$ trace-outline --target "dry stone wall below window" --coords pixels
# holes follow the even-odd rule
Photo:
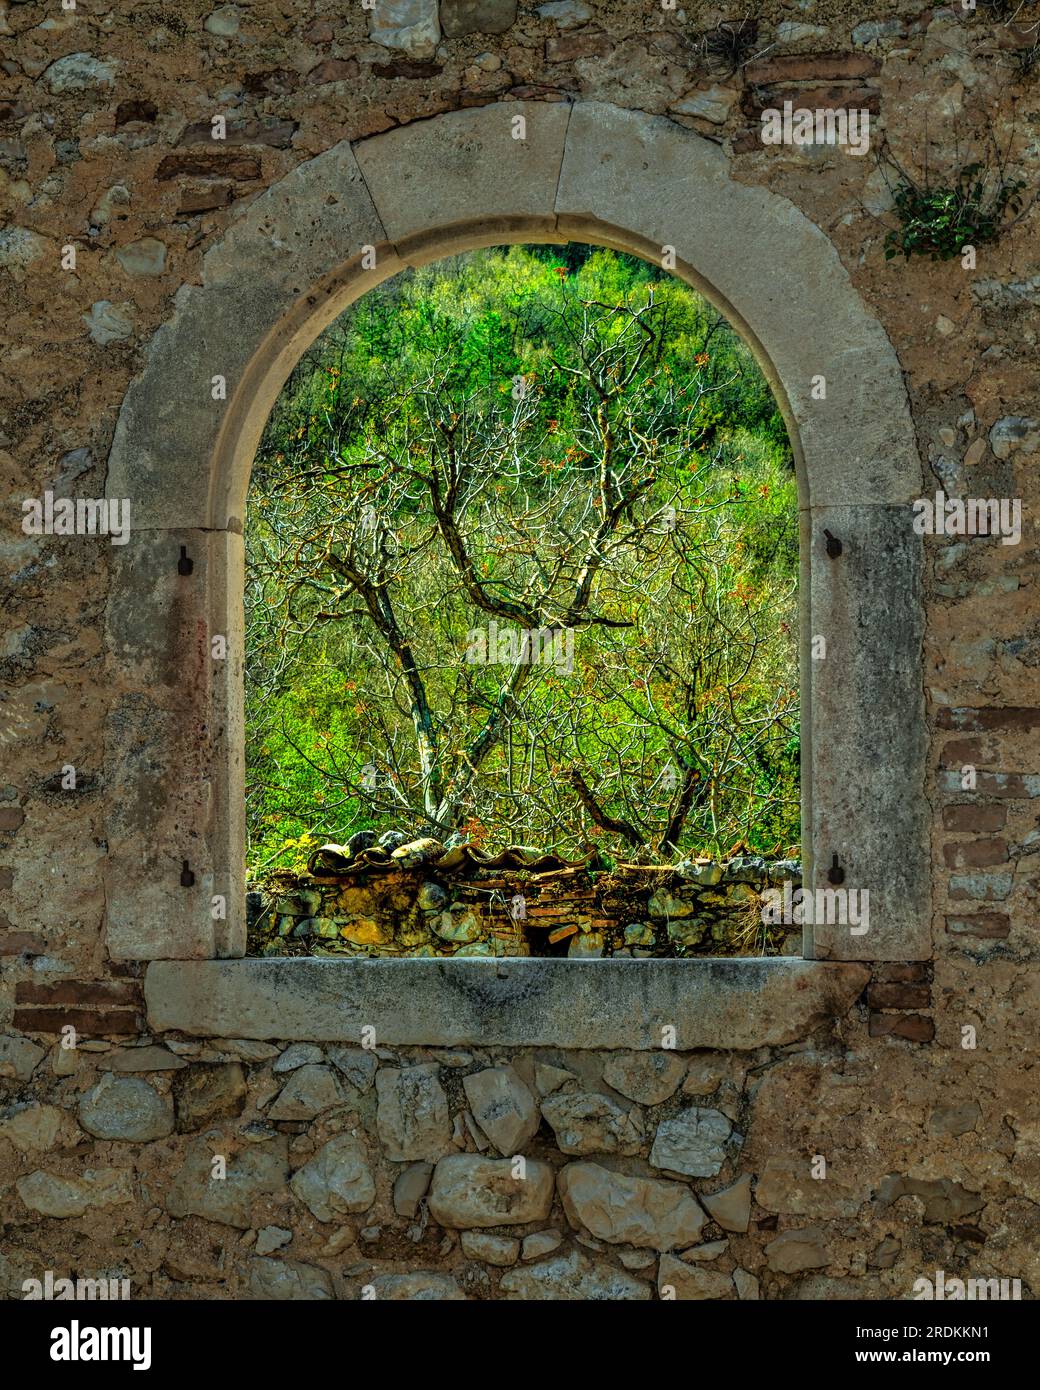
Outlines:
[[[686,862],[674,870],[623,868],[596,871],[582,866],[537,869],[486,867],[467,859],[457,867],[441,867],[451,852],[414,867],[378,866],[286,876],[249,895],[250,955],[320,954],[415,957],[556,955],[581,958],[802,953],[802,930],[781,924],[767,927],[762,922],[763,889],[801,885],[800,863],[744,856],[726,863]]]

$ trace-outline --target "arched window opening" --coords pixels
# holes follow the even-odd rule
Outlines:
[[[763,921],[762,892],[799,876],[798,493],[791,444],[770,388],[744,341],[698,292],[654,263],[582,243],[492,247],[405,271],[368,292],[314,342],[290,376],[269,420],[254,463],[246,519],[246,814],[251,954],[677,956],[801,953],[790,921]]]

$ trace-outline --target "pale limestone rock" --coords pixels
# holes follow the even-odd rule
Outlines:
[[[401,1069],[391,1068],[380,1069],[375,1079],[378,1098],[377,1127],[386,1158],[395,1162],[419,1159],[436,1160],[451,1148],[451,1126],[446,1095],[438,1080],[438,1067],[434,1064],[422,1064]]]
[[[729,1242],[726,1238],[686,1249],[682,1252],[681,1257],[687,1263],[704,1263],[712,1261],[720,1257],[727,1250]]]
[[[777,25],[776,36],[780,43],[795,43],[807,38],[824,37],[827,33],[826,27],[797,21],[782,21]]]
[[[454,1116],[453,1129],[453,1142],[456,1147],[465,1149],[469,1147],[466,1141],[467,1132],[478,1150],[483,1153],[488,1151],[492,1146],[488,1138],[477,1123],[472,1113],[466,1110],[463,1114]]]
[[[249,1289],[256,1299],[286,1301],[320,1301],[333,1300],[335,1296],[330,1275],[320,1267],[296,1261],[255,1257],[249,1263]]]
[[[108,225],[116,215],[118,209],[124,209],[129,207],[131,202],[131,195],[125,184],[119,183],[111,186],[103,193],[90,214],[90,224],[100,227]]]
[[[236,1116],[242,1113],[248,1089],[243,1068],[238,1061],[214,1065],[198,1063],[178,1074],[173,1080],[173,1090],[176,1103],[177,1127],[182,1133],[197,1130],[218,1119]]]
[[[283,1191],[289,1177],[287,1137],[281,1135],[265,1144],[251,1147],[227,1159],[225,1177],[218,1177],[214,1159],[221,1156],[221,1140],[197,1140],[192,1143],[166,1194],[166,1207],[171,1216],[179,1219],[192,1215],[245,1230],[252,1226],[251,1207],[255,1197]]]
[[[85,1094],[80,1103],[78,1114],[80,1125],[96,1138],[126,1142],[142,1142],[165,1137],[174,1131],[173,1103],[169,1095],[162,1095],[147,1082],[135,1077],[122,1077],[108,1073]]]
[[[344,1103],[345,1098],[340,1083],[331,1069],[326,1066],[307,1063],[293,1072],[290,1079],[268,1111],[268,1118],[272,1120],[310,1120],[323,1111]]]
[[[678,1087],[686,1070],[686,1062],[667,1049],[654,1052],[613,1053],[609,1056],[603,1071],[604,1082],[629,1099],[645,1105],[659,1104],[670,1097]]]
[[[829,1172],[825,1179],[813,1178],[809,1156],[772,1156],[765,1161],[758,1175],[755,1187],[755,1199],[766,1211],[809,1215],[819,1218],[854,1214],[870,1195],[869,1186],[856,1172]]]
[[[852,31],[851,37],[853,45],[860,48],[868,48],[886,39],[902,36],[905,32],[903,23],[897,19],[878,21],[865,21],[856,26]]]
[[[213,1046],[218,1050],[246,1062],[257,1063],[267,1061],[279,1055],[279,1049],[275,1045],[250,1039],[214,1039]]]
[[[24,227],[7,227],[0,230],[0,270],[7,270],[15,280],[21,280],[29,266],[43,257],[52,249],[53,242],[44,237]]]
[[[985,455],[987,446],[986,439],[980,437],[971,443],[964,454],[962,462],[967,467],[973,467],[980,463]]]
[[[478,1260],[499,1267],[507,1267],[516,1263],[520,1249],[520,1241],[515,1238],[500,1237],[477,1231],[463,1231],[461,1237],[461,1249],[468,1258]]]
[[[699,118],[718,125],[724,124],[739,93],[735,88],[721,87],[715,84],[711,88],[689,94],[670,108],[675,113]]]
[[[638,1111],[627,1112],[603,1094],[569,1089],[553,1093],[542,1102],[542,1113],[554,1130],[558,1146],[565,1153],[579,1155],[601,1153],[633,1154],[638,1151],[643,1139],[641,1117]]]
[[[605,1262],[591,1259],[575,1249],[536,1264],[519,1266],[502,1277],[500,1287],[507,1297],[521,1300],[586,1301],[648,1300],[651,1296],[650,1286]]]
[[[69,1120],[66,1127],[66,1114],[57,1107],[34,1102],[13,1106],[0,1114],[0,1139],[6,1139],[22,1152],[50,1150],[56,1146],[65,1127],[74,1128]]]
[[[279,1074],[294,1071],[308,1064],[320,1064],[324,1062],[325,1058],[321,1048],[315,1045],[306,1043],[295,1043],[286,1048],[277,1059],[272,1068],[274,1073]]]
[[[208,32],[220,37],[233,37],[239,32],[240,24],[240,11],[235,5],[229,4],[220,7],[208,15],[204,23],[204,27]]]
[[[338,1256],[357,1241],[357,1230],[351,1226],[344,1226],[339,1229],[322,1248],[321,1253],[325,1256]]]
[[[100,59],[84,52],[77,52],[60,57],[45,70],[43,80],[51,93],[57,95],[72,91],[80,91],[110,86],[114,83],[117,63],[114,59]]]
[[[727,1144],[733,1132],[731,1122],[719,1111],[694,1106],[683,1110],[659,1125],[649,1159],[652,1166],[671,1172],[700,1177],[711,1177],[719,1172],[727,1156]]]
[[[327,1142],[310,1161],[296,1172],[290,1183],[291,1190],[308,1208],[318,1221],[329,1223],[338,1217],[368,1210],[374,1202],[376,1193],[375,1185],[362,1144],[350,1135],[340,1135]]]
[[[128,274],[136,276],[158,276],[164,271],[166,259],[166,245],[155,237],[145,237],[121,247],[115,251],[116,258],[123,269]]]
[[[559,1089],[566,1084],[577,1079],[572,1072],[550,1065],[538,1063],[535,1067],[535,1085],[539,1095],[543,1097]]]
[[[401,1172],[395,1181],[393,1191],[394,1208],[397,1213],[410,1219],[416,1216],[420,1203],[426,1196],[433,1173],[433,1163],[426,1161],[420,1161],[411,1164]]]
[[[562,28],[569,28],[581,25],[591,18],[592,10],[581,0],[550,0],[538,7],[537,13],[543,18],[552,20]]]
[[[512,1066],[487,1069],[464,1078],[463,1085],[474,1119],[500,1153],[510,1155],[519,1153],[539,1129],[540,1115],[536,1101]]]
[[[521,1258],[527,1263],[544,1257],[559,1247],[562,1242],[562,1235],[558,1231],[550,1229],[530,1234],[523,1239]]]
[[[699,1240],[706,1218],[696,1201],[682,1184],[612,1172],[594,1163],[573,1163],[564,1167],[558,1175],[559,1191],[566,1215],[574,1227],[610,1244],[621,1244],[664,1251],[694,1244]]]
[[[766,1258],[770,1269],[785,1273],[793,1273],[826,1266],[829,1262],[825,1241],[826,1237],[823,1229],[819,1227],[808,1227],[802,1229],[785,1231],[765,1247]]]
[[[595,959],[602,958],[605,948],[605,937],[603,933],[598,931],[583,931],[570,939],[567,955],[573,959]]]
[[[750,1220],[751,1202],[751,1175],[743,1174],[735,1183],[715,1194],[700,1194],[700,1200],[714,1221],[725,1230],[742,1233],[747,1231]]]
[[[66,1048],[59,1044],[52,1049],[51,1060],[51,1065],[54,1075],[61,1077],[66,1077],[72,1075],[79,1069],[79,1054],[77,1048]]]
[[[657,1255],[655,1251],[630,1247],[620,1247],[617,1252],[619,1258],[626,1269],[633,1270],[648,1269],[656,1263]]]
[[[359,1047],[336,1046],[328,1048],[328,1060],[343,1074],[358,1093],[362,1094],[369,1090],[373,1084],[378,1066],[378,1060],[372,1050]]]
[[[132,307],[128,302],[117,306],[106,300],[94,302],[89,313],[82,316],[83,320],[87,323],[91,339],[99,345],[104,346],[110,343],[124,341],[132,335],[133,330]]]
[[[414,1301],[464,1301],[467,1297],[452,1276],[432,1271],[418,1271],[401,1274],[385,1274],[377,1276],[369,1281],[375,1292],[377,1300]]]
[[[431,919],[435,934],[444,940],[461,943],[470,943],[478,940],[483,930],[480,920],[472,910],[467,907],[460,907],[454,910],[444,910]]]
[[[690,1060],[686,1079],[683,1084],[683,1094],[708,1095],[716,1091],[728,1072],[726,1059],[716,1056],[695,1057]]]
[[[732,1278],[737,1291],[738,1298],[743,1301],[751,1301],[760,1299],[760,1288],[758,1279],[752,1274],[740,1268],[736,1268],[733,1272]]]
[[[12,1078],[19,1081],[28,1081],[47,1050],[22,1036],[0,1035],[0,1078]]]
[[[654,920],[668,920],[689,918],[695,915],[697,909],[695,901],[674,896],[668,889],[660,888],[648,900],[647,909],[648,915]]]
[[[430,58],[434,55],[441,35],[437,0],[376,0],[376,8],[368,13],[369,33],[371,40],[387,48],[401,51],[410,57],[418,59]]]
[[[128,1169],[107,1168],[96,1170],[87,1169],[75,1177],[61,1176],[38,1170],[18,1179],[15,1186],[19,1196],[26,1207],[45,1216],[62,1218],[82,1216],[88,1209],[126,1204],[133,1201],[132,1172]]]
[[[989,431],[990,448],[998,459],[1007,459],[1013,451],[1021,450],[1025,454],[1034,454],[1040,442],[1040,421],[1030,418],[1009,416],[998,420]]]
[[[505,33],[515,21],[517,12],[517,0],[440,0],[440,22],[446,37],[453,38],[472,33]]]
[[[661,1257],[658,1273],[658,1289],[660,1298],[679,1301],[732,1299],[735,1293],[733,1279],[720,1271],[691,1266],[672,1256],[666,1254]]]
[[[132,1073],[181,1070],[188,1064],[166,1048],[159,1046],[147,1045],[140,1047],[129,1047],[120,1049],[106,1055],[98,1064],[101,1070],[123,1073]]]
[[[292,1231],[286,1228],[271,1225],[263,1228],[258,1232],[255,1250],[255,1254],[259,1256],[267,1255],[289,1243],[292,1238]]]
[[[470,1155],[452,1155],[439,1161],[435,1167],[428,1199],[430,1215],[440,1225],[455,1229],[515,1225],[544,1220],[551,1210],[553,1191],[553,1173],[548,1164],[537,1160],[526,1160],[523,1178],[515,1176],[511,1159],[487,1159]]]
[[[700,862],[692,860],[683,860],[675,866],[675,872],[688,882],[692,882],[702,886],[710,887],[718,885],[721,881],[725,872],[725,867],[722,863],[713,861],[705,862]]]

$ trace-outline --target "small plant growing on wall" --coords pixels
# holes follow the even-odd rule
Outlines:
[[[696,47],[709,72],[714,75],[728,78],[733,76],[755,56],[762,56],[756,53],[758,38],[758,21],[748,15],[739,20],[723,20],[702,34],[696,41]]]
[[[949,260],[961,254],[964,248],[995,243],[1033,204],[1023,205],[1024,180],[1007,177],[1006,156],[995,155],[963,165],[956,173],[937,179],[926,168],[920,181],[914,178],[885,150],[880,158],[881,168],[894,171],[896,180],[889,183],[893,196],[893,210],[901,225],[888,230],[883,247],[886,260],[902,254],[907,261],[914,255],[928,256],[932,260]]]

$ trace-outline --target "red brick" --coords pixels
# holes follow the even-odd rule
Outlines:
[[[869,1036],[874,1037],[892,1036],[915,1042],[928,1042],[934,1039],[934,1024],[931,1019],[918,1015],[908,1015],[871,1013],[869,1021]]]
[[[443,71],[443,66],[434,62],[404,58],[396,58],[385,64],[373,64],[372,73],[380,78],[387,79],[403,78],[407,80],[428,80],[437,76]]]
[[[1040,708],[1034,707],[944,707],[938,711],[937,727],[965,732],[1003,732],[1012,731],[1029,732],[1040,727]]]
[[[143,1030],[144,1019],[135,1012],[130,1010],[102,1012],[79,1009],[20,1008],[14,1011],[13,1024],[14,1030],[29,1033],[59,1033],[63,1028],[71,1026],[80,1034],[90,1036],[117,1035],[121,1036],[135,1034]]]
[[[476,91],[472,89],[461,89],[458,95],[457,102],[458,109],[470,109],[491,104],[498,99],[498,90]]]
[[[1001,901],[1008,896],[1006,885],[1000,879],[1005,878],[1010,879],[1011,875],[989,876],[983,874],[973,876],[970,886],[955,886],[951,884],[949,892],[950,897],[956,900],[967,900],[987,902]]]
[[[292,69],[276,68],[247,75],[243,82],[244,90],[251,95],[279,95],[295,91],[300,86],[301,76]]]
[[[595,56],[606,56],[612,50],[612,44],[607,35],[600,31],[583,31],[572,35],[561,35],[548,38],[545,45],[545,57],[547,62],[559,62]]]
[[[834,86],[806,88],[780,86],[751,88],[746,91],[742,101],[742,109],[747,116],[756,117],[765,109],[783,110],[784,101],[792,101],[794,109],[867,110],[876,115],[880,109],[880,94],[875,88]]]
[[[943,847],[944,860],[948,868],[977,867],[985,867],[1009,862],[1007,842],[1001,839],[979,839],[971,841],[946,843]]]
[[[966,765],[978,766],[983,763],[992,761],[999,756],[999,744],[997,740],[978,738],[962,738],[946,741],[941,752],[941,765],[945,768],[960,768]]]
[[[930,966],[927,961],[906,963],[888,963],[877,966],[874,973],[876,981],[905,983],[927,981],[929,978]]]
[[[200,187],[190,187],[182,190],[180,203],[177,210],[177,216],[190,216],[228,206],[233,201],[234,186],[230,181],[219,180],[210,182]]]
[[[281,148],[288,148],[298,123],[268,118],[228,122],[224,138],[218,142],[213,141],[211,124],[208,120],[192,124],[185,128],[178,143],[183,145],[194,144],[216,144],[220,147],[261,144]]]
[[[1007,814],[1007,806],[995,805],[961,804],[943,807],[942,825],[946,830],[966,832],[991,832],[1003,829],[1006,822]]]
[[[977,913],[960,917],[946,916],[946,929],[949,934],[960,936],[968,935],[982,938],[1005,938],[1009,935],[1010,919],[1006,913]]]
[[[338,59],[328,58],[307,73],[307,81],[314,85],[319,85],[346,80],[352,80],[359,75],[359,65],[356,59]]]
[[[872,983],[868,989],[868,1003],[871,1008],[880,1009],[916,1009],[931,1007],[931,989],[928,984],[900,983]]]
[[[114,976],[136,979],[140,979],[144,972],[145,963],[138,961],[128,961],[124,962],[110,962],[108,966],[109,973]]]
[[[783,55],[747,65],[742,72],[749,84],[810,81],[824,82],[862,79],[877,74],[882,69],[879,59],[860,53]]]
[[[45,953],[45,944],[43,938],[33,933],[12,930],[0,933],[0,955],[9,956],[25,954],[30,955],[41,955]]]
[[[62,981],[53,985],[40,985],[25,981],[16,986],[16,1002],[20,1004],[33,1004],[47,1006],[70,1004],[106,1006],[139,1005],[142,999],[140,983],[133,981],[120,981],[101,980],[88,982]]]
[[[979,772],[976,776],[975,787],[970,789],[979,795],[1005,799],[1032,799],[1040,796],[1040,775],[1034,774],[1003,773],[995,772]],[[959,784],[951,790],[959,792],[963,790]]]
[[[332,42],[335,36],[335,32],[331,24],[325,19],[315,20],[303,34],[303,38],[306,42],[314,44]]]
[[[185,151],[167,155],[159,165],[154,178],[160,181],[186,176],[212,177],[248,181],[260,179],[261,168],[259,159],[255,156],[224,149],[213,150]]]
[[[25,819],[25,812],[19,807],[9,807],[0,807],[0,832],[11,832],[20,828]]]

